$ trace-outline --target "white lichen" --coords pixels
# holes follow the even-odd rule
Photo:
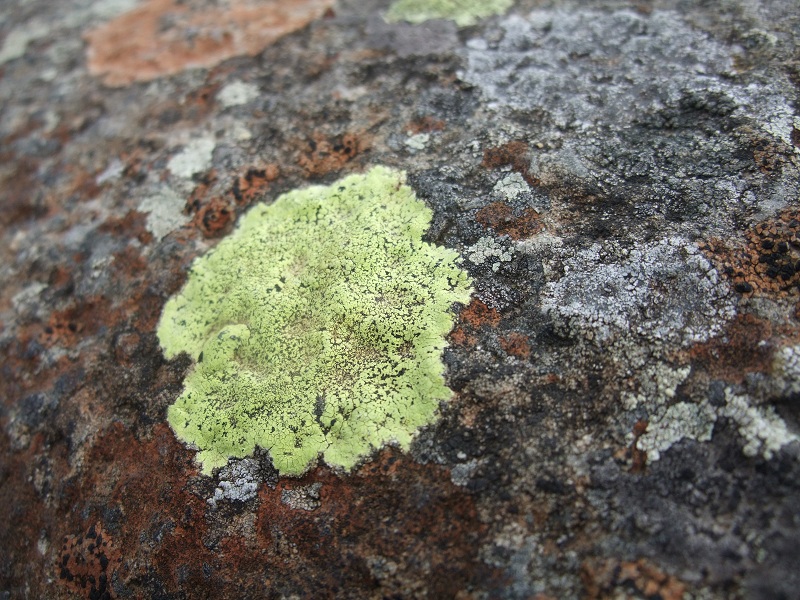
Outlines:
[[[468,260],[474,264],[481,265],[488,261],[492,263],[491,265],[492,271],[497,272],[503,262],[510,262],[513,258],[513,252],[499,243],[493,237],[484,236],[479,239],[477,243],[467,248],[466,253]]]
[[[690,439],[703,442],[711,440],[717,416],[713,406],[705,402],[697,404],[686,402],[681,402],[668,407],[663,416],[650,422],[646,433],[638,439],[638,448],[647,452],[649,461],[655,461],[660,458],[660,454],[668,449],[678,442],[684,439]]]
[[[468,484],[472,476],[480,465],[479,460],[473,459],[468,461],[454,465],[450,471],[450,476],[452,483],[458,486],[464,486]]]
[[[512,172],[496,183],[493,189],[494,192],[507,200],[514,200],[522,194],[530,191],[530,187],[522,176],[516,172]]]
[[[185,202],[178,194],[168,187],[163,187],[156,192],[143,200],[138,207],[139,212],[147,213],[146,226],[148,230],[156,239],[160,240],[173,231],[185,225],[189,221],[189,217],[183,213]]]
[[[420,151],[425,149],[430,140],[430,134],[426,133],[416,133],[408,136],[404,142],[407,147],[412,150]]]
[[[97,185],[101,185],[109,181],[116,180],[125,172],[125,164],[117,158],[114,158],[101,173],[97,175],[96,180]]]
[[[217,95],[217,100],[226,108],[242,105],[246,104],[257,98],[260,94],[259,88],[254,84],[241,81],[234,81],[223,87]]]
[[[719,414],[731,419],[737,424],[739,433],[745,440],[743,451],[746,456],[753,457],[760,455],[767,459],[771,459],[777,451],[787,444],[800,440],[799,436],[789,430],[784,420],[780,417],[772,406],[751,406],[746,396],[734,394],[729,388],[726,392],[726,405],[720,409]]]
[[[32,282],[25,287],[12,297],[12,305],[15,311],[19,313],[23,312],[29,308],[31,304],[37,304],[41,292],[46,289],[49,285],[39,282]]]
[[[316,510],[321,504],[320,497],[321,499],[320,491],[323,483],[317,482],[309,485],[296,487],[282,490],[281,495],[281,502],[292,509],[310,511]]]
[[[787,393],[800,393],[800,345],[784,347],[776,353],[776,357],[774,363],[774,373],[776,377],[782,384],[783,389]]]
[[[649,412],[650,420],[647,430],[638,440],[638,448],[647,452],[648,463],[659,460],[664,452],[683,439],[705,442],[711,440],[717,420],[723,416],[733,421],[744,441],[743,452],[748,457],[760,456],[769,460],[784,446],[800,439],[788,426],[772,406],[755,406],[746,395],[736,394],[729,388],[725,392],[725,406],[715,407],[706,398],[699,402],[680,402],[666,406],[666,396],[645,402],[640,395],[637,404],[646,406]]]
[[[639,388],[637,392],[623,394],[622,401],[626,409],[632,410],[639,406],[645,406],[650,410],[666,404],[675,397],[678,386],[685,381],[692,369],[688,366],[674,368],[664,362],[659,362],[652,365],[646,365],[639,375]]]
[[[33,21],[22,27],[10,31],[6,37],[0,50],[0,65],[24,56],[27,50],[28,44],[46,36],[51,32],[51,27],[37,21]]]
[[[220,481],[212,497],[206,501],[216,509],[218,502],[223,500],[245,502],[256,497],[260,483],[258,462],[252,459],[247,458],[237,461],[232,461],[219,472]]]
[[[173,175],[184,178],[190,178],[194,175],[206,171],[211,165],[213,152],[216,144],[213,137],[207,136],[192,140],[177,154],[170,159],[167,166]]]

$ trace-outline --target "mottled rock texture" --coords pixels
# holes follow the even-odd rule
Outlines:
[[[390,0],[279,2],[232,0],[62,0],[20,0],[0,6],[0,549],[0,598],[662,598],[795,598],[800,587],[800,163],[800,13],[794,0],[692,2],[681,0],[521,0],[469,20],[386,21]],[[231,232],[247,208],[309,185],[328,184],[379,165],[406,172],[414,193],[433,213],[424,241],[459,254],[474,287],[469,304],[453,306],[455,324],[443,354],[445,384],[455,393],[403,451],[395,446],[375,450],[348,474],[320,462],[300,478],[281,476],[264,449],[205,475],[167,423],[167,409],[180,395],[193,363],[186,353],[167,359],[155,334],[163,307],[186,282],[190,265]]]

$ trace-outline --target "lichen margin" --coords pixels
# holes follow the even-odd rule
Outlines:
[[[452,305],[469,301],[471,281],[460,266],[457,252],[422,241],[422,236],[433,214],[405,183],[405,172],[377,166],[364,175],[352,175],[327,187],[315,186],[283,194],[272,205],[258,205],[246,214],[230,237],[193,263],[185,288],[167,302],[158,327],[158,337],[168,359],[186,351],[196,362],[184,383],[183,393],[168,410],[168,421],[179,438],[199,449],[197,457],[205,474],[235,458],[251,456],[257,446],[269,450],[275,467],[286,475],[300,475],[321,455],[329,465],[348,471],[373,450],[390,442],[406,450],[418,428],[435,420],[439,404],[452,396],[445,384],[441,356],[454,320]]]

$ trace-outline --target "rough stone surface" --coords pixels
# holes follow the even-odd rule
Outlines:
[[[62,0],[21,0],[0,6],[0,501],[0,598],[662,598],[794,598],[800,585],[800,208],[800,15],[794,0],[652,0],[525,0],[469,21],[386,22],[391,0],[348,0],[287,3],[203,0]],[[218,244],[251,206],[311,185],[328,184],[379,165],[402,171],[433,216],[425,241],[461,254],[475,292],[461,308],[443,354],[445,382],[455,395],[438,406],[438,419],[416,434],[408,451],[386,447],[346,475],[321,463],[297,479],[278,474],[264,449],[204,476],[167,422],[167,409],[181,394],[193,361],[186,354],[165,358],[155,332],[166,301],[185,284],[191,262]],[[270,24],[260,38],[241,23]]]

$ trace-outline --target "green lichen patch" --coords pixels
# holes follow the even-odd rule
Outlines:
[[[514,4],[513,0],[398,0],[392,4],[386,15],[387,21],[406,21],[412,23],[419,23],[433,19],[446,19],[455,21],[458,26],[463,27],[476,24],[479,20],[490,16],[504,13]]]
[[[353,175],[326,187],[317,186],[284,194],[271,205],[258,205],[243,217],[237,230],[210,252],[193,263],[185,288],[167,302],[157,332],[167,358],[186,351],[196,362],[178,399],[168,410],[168,420],[179,438],[199,448],[198,458],[207,474],[233,457],[251,456],[256,447],[268,449],[279,472],[299,475],[321,455],[328,464],[349,470],[373,449],[390,442],[406,449],[418,427],[433,422],[439,403],[452,395],[444,383],[441,355],[454,319],[452,303],[469,301],[471,281],[458,265],[458,253],[422,241],[433,214],[405,183],[404,173],[378,166],[365,175]]]

